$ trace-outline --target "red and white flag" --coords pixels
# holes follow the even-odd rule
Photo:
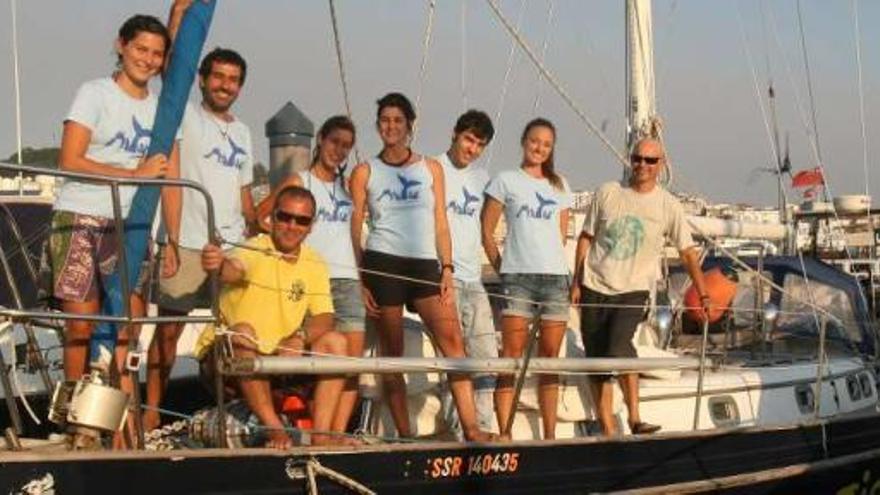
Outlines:
[[[825,185],[821,167],[816,167],[812,169],[799,171],[792,178],[792,187],[797,188],[812,187]]]

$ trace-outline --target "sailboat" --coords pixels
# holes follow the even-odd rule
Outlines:
[[[407,357],[398,359],[266,358],[223,363],[228,373],[408,373],[416,434],[426,436],[419,442],[370,443],[343,447],[299,447],[286,451],[244,447],[234,441],[253,433],[233,405],[222,403],[181,427],[193,441],[184,448],[155,451],[65,451],[51,440],[27,440],[7,430],[8,451],[0,452],[0,479],[11,493],[85,493],[89,492],[168,493],[556,493],[629,492],[650,493],[720,492],[755,493],[870,493],[880,482],[871,475],[880,471],[880,421],[876,359],[878,344],[876,329],[855,280],[824,264],[797,256],[707,259],[703,268],[730,274],[737,290],[722,318],[710,325],[688,317],[686,275],[669,262],[664,286],[658,288],[651,316],[637,332],[639,359],[583,359],[576,332],[569,330],[565,353],[560,359],[448,359],[436,356],[413,319],[407,332]],[[520,396],[510,443],[457,443],[438,436],[446,426],[435,419],[442,392],[440,371],[521,373],[527,386],[537,372],[561,373],[559,440],[541,441],[533,396]],[[664,426],[661,434],[606,438],[593,435],[587,378],[590,372],[640,371],[643,419]],[[629,141],[660,132],[653,101],[650,0],[627,0]],[[779,239],[787,234],[784,226],[755,226],[694,220],[695,227],[708,241],[721,234]],[[369,383],[364,383],[365,397],[373,407],[363,411],[363,425],[378,438],[388,418]],[[27,310],[31,300],[23,299],[0,309],[0,315],[26,328],[41,313]],[[27,277],[0,252],[9,284],[19,289]],[[20,220],[10,214],[7,225],[16,226]],[[618,408],[621,425],[626,424],[623,408]],[[14,388],[3,383],[6,399]],[[1,164],[3,170],[29,170]],[[40,347],[39,337],[26,341]]]

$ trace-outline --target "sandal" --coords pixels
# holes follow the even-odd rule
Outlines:
[[[652,424],[645,422],[640,421],[630,425],[630,429],[632,434],[651,434],[659,431],[662,427],[659,425]]]

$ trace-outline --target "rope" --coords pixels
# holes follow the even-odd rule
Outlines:
[[[375,492],[364,485],[345,475],[339,472],[321,465],[317,459],[311,458],[306,463],[306,469],[309,493],[314,495],[318,495],[318,488],[316,480],[317,475],[323,476],[331,480],[356,493],[364,495],[375,495]]]
[[[551,0],[548,3],[548,8],[547,19],[545,27],[545,34],[541,51],[541,61],[546,63],[546,56],[551,36],[554,17],[554,8],[555,2]],[[537,114],[540,105],[541,89],[543,78],[542,74],[539,71],[536,86],[536,93],[533,105],[533,113]]]
[[[328,0],[335,48],[337,58],[337,62],[343,94],[344,102],[346,109],[346,113],[349,118],[353,120],[353,116],[346,74],[344,67],[342,44],[338,27],[338,21],[335,6],[335,0]],[[361,160],[357,143],[355,141],[354,149],[356,161],[360,164]]]
[[[497,128],[501,128],[501,122],[505,100],[513,65],[516,58],[516,45],[515,40],[512,40],[510,45],[505,72],[499,96],[499,100],[494,121]],[[521,0],[517,19],[516,30],[520,29],[524,17],[525,9],[525,0]],[[490,146],[489,153],[486,159],[486,167],[490,168],[494,157],[494,151],[497,146]]]
[[[599,307],[606,308],[610,307],[625,308],[644,308],[644,305],[573,303],[544,302],[492,292],[473,289],[469,292],[484,293],[493,299],[506,300],[546,306],[562,306],[579,308],[586,307]],[[796,301],[799,300],[791,292],[786,290],[764,275],[759,273],[726,248],[720,244],[711,236],[695,228],[697,232],[742,269],[760,278],[772,288]],[[436,287],[441,287],[440,283],[429,280],[364,268],[357,268],[360,272],[397,280]],[[286,255],[270,248],[259,248],[226,240],[218,236],[221,243],[256,252],[269,256],[281,258]],[[824,314],[831,319],[839,321],[840,319],[823,308],[809,302],[798,301],[798,302]],[[323,261],[326,265],[351,268],[351,266],[341,263]],[[762,313],[764,309],[740,309],[736,311]],[[260,287],[270,290],[285,291],[285,289],[260,285]],[[806,312],[784,312],[788,314],[811,314]],[[681,307],[685,309],[700,310],[700,307]],[[802,276],[809,282],[805,272]],[[459,288],[457,290],[469,290],[463,288]]]
[[[526,54],[548,82],[564,101],[575,113],[590,132],[597,137],[600,141],[624,167],[630,167],[625,155],[615,148],[609,139],[579,107],[568,93],[538,58],[516,29],[510,23],[500,10],[495,0],[486,0],[491,9],[499,21]]]
[[[419,113],[424,85],[426,79],[431,40],[432,40],[433,22],[436,4],[436,0],[428,0],[428,11],[424,37],[422,47],[422,56],[419,71],[419,76],[417,94],[415,104],[415,110],[417,116]],[[419,120],[418,119],[413,123],[412,140],[415,140],[419,126],[418,127]]]

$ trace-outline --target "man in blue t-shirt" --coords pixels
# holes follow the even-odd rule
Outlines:
[[[487,358],[497,357],[497,346],[492,312],[486,292],[481,280],[482,258],[480,213],[489,176],[484,167],[474,164],[494,136],[494,127],[488,115],[481,111],[472,109],[461,115],[455,125],[449,150],[437,158],[443,168],[446,190],[445,202],[453,249],[453,276],[456,289],[456,303],[468,357]],[[478,424],[483,431],[492,431],[494,418],[493,395],[495,384],[495,375],[487,374],[474,376],[475,399]],[[461,437],[460,428],[448,395],[444,401],[444,411],[453,431]]]

